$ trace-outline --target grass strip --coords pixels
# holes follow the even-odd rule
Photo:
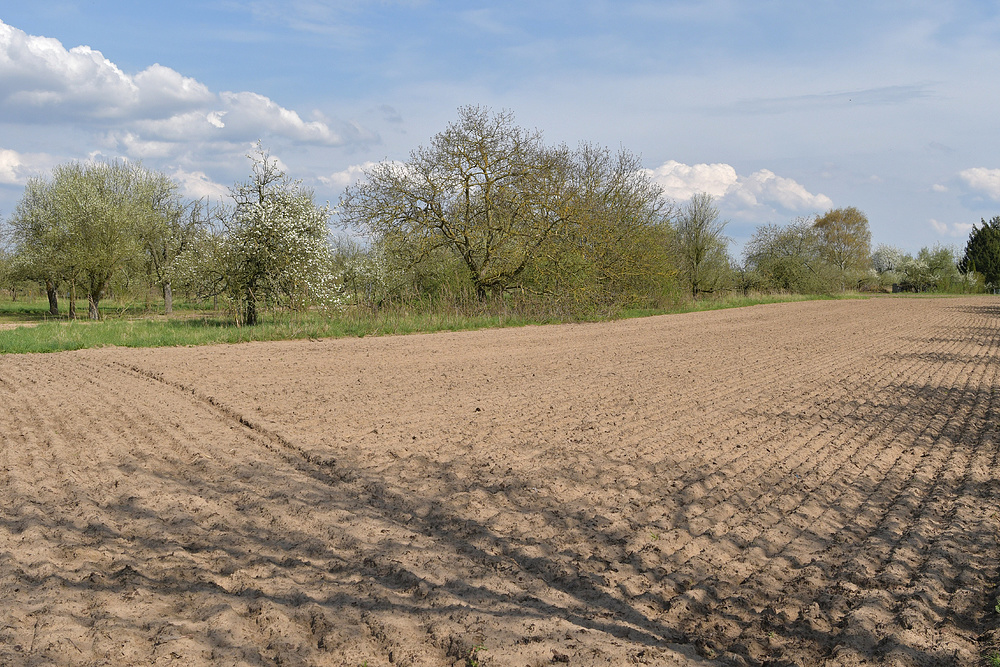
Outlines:
[[[602,321],[814,299],[843,297],[788,295],[763,295],[702,300],[667,309],[641,309],[629,310],[610,316],[597,313],[575,314],[536,312],[529,314],[513,312],[469,314],[456,309],[396,308],[377,312],[355,311],[328,316],[320,313],[270,313],[255,327],[237,326],[229,319],[216,312],[185,311],[173,316],[120,317],[111,316],[96,322],[85,320],[56,320],[41,317],[43,312],[19,304],[17,313],[0,303],[0,321],[9,325],[20,322],[30,325],[0,330],[0,354],[56,352],[109,346],[142,347],[191,346],[248,342],[409,334],[587,321]]]

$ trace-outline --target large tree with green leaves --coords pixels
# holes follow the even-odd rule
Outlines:
[[[981,219],[981,226],[974,225],[967,242],[964,254],[959,264],[960,271],[965,274],[974,272],[981,274],[988,285],[994,288],[1000,286],[1000,216],[995,216],[988,222]]]
[[[649,284],[671,274],[666,258],[669,206],[636,157],[623,150],[615,156],[605,148],[584,145],[578,150],[544,144],[540,132],[518,128],[510,111],[495,113],[484,107],[472,106],[459,108],[459,118],[424,146],[415,149],[405,163],[383,162],[366,171],[364,180],[347,189],[339,207],[342,225],[364,233],[378,250],[406,272],[430,263],[457,262],[479,300],[518,288],[547,294],[591,296],[598,291],[619,296],[643,292]]]
[[[731,273],[727,251],[728,239],[723,233],[728,222],[721,218],[712,196],[707,193],[696,193],[681,211],[676,223],[676,249],[681,277],[692,296],[696,299],[700,294],[714,292]]]
[[[22,277],[39,282],[44,285],[48,299],[50,315],[59,316],[57,289],[61,281],[68,276],[69,232],[64,219],[59,215],[54,194],[54,186],[50,180],[35,177],[28,180],[21,198],[14,212],[7,221],[9,241],[14,264]]]
[[[819,232],[823,245],[823,251],[826,261],[837,270],[841,290],[856,286],[866,276],[871,265],[871,237],[868,220],[865,214],[855,207],[833,209],[815,219],[814,228]]]
[[[48,290],[51,314],[59,314],[55,289],[60,282],[69,282],[71,288],[70,315],[75,317],[75,295],[77,286],[82,286],[88,298],[90,318],[99,318],[99,303],[111,281],[132,269],[143,254],[142,235],[162,220],[175,190],[173,183],[163,175],[143,168],[139,163],[119,162],[75,162],[56,166],[50,178],[36,178],[29,180],[17,209],[9,221],[15,254],[26,276],[43,282]]]
[[[360,231],[412,266],[445,249],[460,259],[479,298],[500,293],[516,283],[534,259],[544,254],[545,246],[561,235],[569,224],[573,201],[570,151],[564,147],[546,147],[539,133],[519,128],[508,110],[495,114],[485,107],[470,106],[459,109],[459,119],[433,138],[430,145],[415,149],[405,164],[383,162],[366,171],[365,180],[347,189],[340,206],[342,224]]]
[[[821,293],[831,291],[832,277],[829,265],[825,262],[822,238],[811,220],[799,218],[787,226],[767,225],[758,228],[744,249],[745,267],[759,278],[761,288],[768,290],[777,290],[801,293]]]
[[[567,205],[567,221],[556,238],[545,245],[532,265],[527,282],[529,287],[562,295],[569,294],[581,301],[624,304],[646,302],[665,290],[676,274],[671,254],[673,230],[670,224],[674,206],[662,196],[662,190],[642,167],[638,156],[623,149],[615,153],[604,147],[583,143],[572,155],[571,185],[564,190],[574,197]]]
[[[68,250],[63,260],[74,286],[80,279],[87,294],[90,319],[99,319],[99,303],[112,279],[118,274],[132,268],[143,252],[142,237],[144,230],[159,223],[165,213],[160,209],[165,200],[163,193],[172,191],[174,186],[166,176],[143,168],[139,163],[118,162],[71,163],[58,166],[53,172],[53,189],[57,214],[62,226],[68,233]]]

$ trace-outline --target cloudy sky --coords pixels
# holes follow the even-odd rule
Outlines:
[[[678,204],[701,190],[716,196],[737,250],[758,224],[782,223],[837,207],[856,206],[869,214],[874,243],[889,243],[911,251],[936,243],[964,245],[972,224],[1000,213],[1000,13],[995,1],[899,0],[465,0],[174,0],[170,3],[98,0],[34,0],[0,8],[0,217],[15,208],[26,179],[64,161],[126,157],[173,176],[187,194],[219,196],[249,172],[244,154],[260,138],[289,172],[335,204],[344,186],[357,178],[367,163],[404,158],[457,117],[456,108],[471,103],[512,110],[519,125],[540,130],[550,143],[586,141],[637,152],[652,175]]]

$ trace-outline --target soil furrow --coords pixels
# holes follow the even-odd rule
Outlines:
[[[998,632],[989,604],[998,580],[996,491],[1000,299],[974,298],[810,302],[609,323],[396,337],[154,350],[105,349],[54,355],[0,357],[0,656],[0,664],[48,665],[137,664],[483,665],[605,664],[710,665],[974,665]]]

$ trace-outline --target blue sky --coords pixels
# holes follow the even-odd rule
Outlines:
[[[190,196],[218,195],[247,174],[246,152],[260,138],[292,175],[333,203],[367,163],[402,159],[455,118],[458,106],[476,104],[513,110],[520,125],[541,130],[550,143],[587,141],[632,150],[679,205],[699,190],[715,195],[737,249],[759,224],[784,223],[836,207],[857,206],[869,215],[874,243],[890,243],[911,251],[936,243],[964,245],[972,224],[1000,213],[1000,11],[994,2],[724,0],[686,1],[431,1],[209,0],[162,3],[38,0],[0,8],[0,216],[12,212],[27,178],[68,160],[126,157],[173,176]]]

